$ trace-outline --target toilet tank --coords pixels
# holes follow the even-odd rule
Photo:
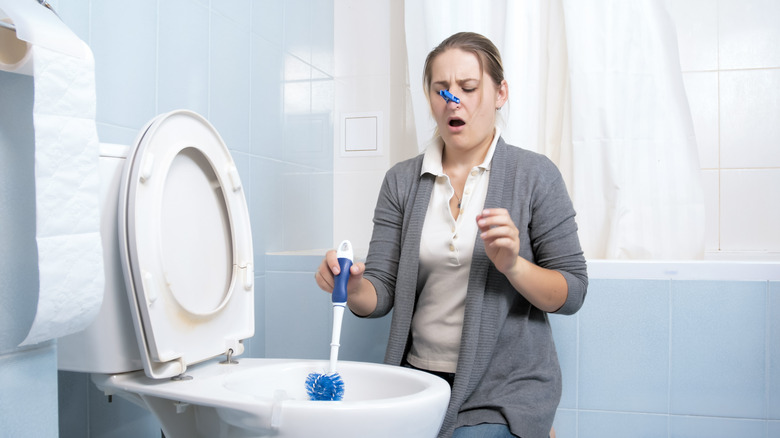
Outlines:
[[[58,365],[59,370],[111,374],[143,369],[138,345],[135,335],[120,259],[117,224],[117,207],[120,182],[125,161],[130,149],[129,146],[101,143],[99,165],[101,188],[101,231],[104,260],[105,287],[102,305],[96,318],[85,330],[57,339]]]

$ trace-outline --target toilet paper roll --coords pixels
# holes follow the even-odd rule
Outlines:
[[[98,314],[102,301],[104,285],[99,203],[98,140],[95,122],[95,101],[94,60],[88,46],[71,32],[50,10],[31,1],[0,0],[0,8],[5,16],[4,21],[14,23],[16,31],[0,28],[0,69],[34,76],[33,124],[35,132],[36,236],[38,251],[39,290],[36,315],[27,336],[20,345],[30,345],[76,332],[85,328]]]

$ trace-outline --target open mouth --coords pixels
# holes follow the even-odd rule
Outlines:
[[[459,119],[455,118],[457,119],[453,119],[449,120],[449,126],[453,127],[457,127],[465,125],[465,123],[463,120]]]

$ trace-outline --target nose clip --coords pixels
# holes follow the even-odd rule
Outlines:
[[[439,94],[445,101],[447,104],[450,100],[457,104],[461,103],[459,98],[455,96],[447,90],[441,90],[440,89]]]

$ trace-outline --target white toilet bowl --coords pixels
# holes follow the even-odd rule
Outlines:
[[[237,365],[220,365],[216,363],[193,367],[188,373],[193,379],[186,381],[154,381],[140,372],[115,375],[93,375],[92,381],[107,394],[120,395],[156,412],[168,437],[276,437],[280,438],[327,437],[364,438],[435,437],[440,427],[449,397],[449,386],[445,381],[429,374],[411,369],[378,364],[343,361],[339,363],[339,371],[345,382],[346,392],[343,400],[338,402],[310,401],[305,393],[303,382],[309,372],[321,372],[329,366],[326,361],[271,359],[240,359]]]
[[[325,372],[327,361],[237,358],[244,351],[243,341],[254,335],[254,279],[251,231],[243,187],[234,163],[219,134],[204,118],[190,111],[179,110],[157,116],[145,127],[130,150],[114,147],[101,161],[101,176],[104,182],[102,229],[104,248],[106,288],[103,306],[95,322],[85,330],[58,340],[59,369],[92,373],[92,381],[108,395],[116,395],[130,400],[155,413],[167,438],[192,437],[434,437],[442,423],[450,395],[449,384],[436,376],[405,368],[358,362],[339,362],[339,371],[345,382],[344,400],[336,402],[308,401],[304,381],[309,372]],[[226,357],[239,363],[221,364]]]

